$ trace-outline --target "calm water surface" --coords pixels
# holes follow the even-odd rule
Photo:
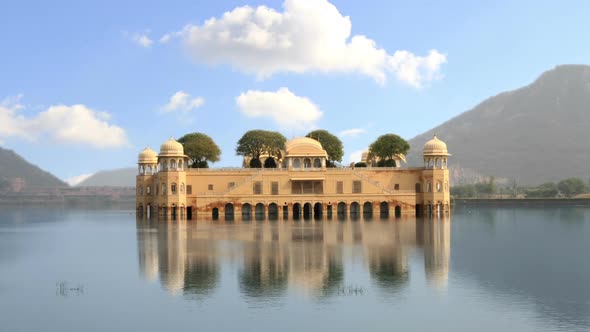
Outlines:
[[[315,331],[320,330],[365,331],[590,331],[590,209],[569,207],[540,209],[516,208],[457,208],[448,220],[334,221],[313,222],[295,221],[237,223],[214,222],[164,223],[136,220],[135,212],[106,210],[22,209],[0,207],[0,331],[191,331],[200,330]]]

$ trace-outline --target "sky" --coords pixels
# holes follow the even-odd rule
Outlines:
[[[14,150],[29,161],[65,180],[102,170],[136,166],[138,153],[148,145],[156,150],[169,137],[178,138],[187,133],[202,132],[212,137],[222,150],[221,160],[212,167],[241,166],[241,159],[235,153],[236,142],[248,129],[278,130],[289,139],[323,128],[340,137],[345,149],[344,163],[357,160],[363,150],[381,134],[395,133],[408,140],[468,110],[487,98],[528,84],[558,64],[589,64],[590,1],[428,1],[326,0],[244,1],[22,1],[3,2],[0,18],[0,146]]]

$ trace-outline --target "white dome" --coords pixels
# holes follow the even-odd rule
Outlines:
[[[148,163],[153,164],[157,163],[157,156],[158,156],[157,152],[150,148],[151,147],[147,147],[139,153],[138,158],[138,163]]]
[[[161,145],[160,150],[160,156],[183,156],[184,154],[184,149],[181,143],[178,142],[171,137],[170,139],[169,139]]]
[[[424,147],[423,148],[423,155],[441,156],[445,156],[449,155],[448,152],[446,143],[445,143],[439,139],[435,134],[433,138],[434,139],[432,139],[425,143]]]
[[[316,140],[311,138],[305,137],[300,137],[287,141],[285,144],[285,151],[287,156],[306,156],[327,157],[327,152],[323,149],[321,144]]]

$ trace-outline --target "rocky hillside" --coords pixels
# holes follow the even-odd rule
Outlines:
[[[0,149],[0,189],[11,187],[16,180],[20,183],[16,186],[23,190],[37,188],[68,187],[68,185],[53,175],[30,163],[13,151],[1,148]]]
[[[556,181],[570,177],[579,177],[586,180],[590,177],[590,66],[582,65],[562,65],[544,73],[530,85],[513,91],[501,93],[484,101],[472,109],[410,140],[411,150],[408,157],[410,164],[421,164],[421,146],[435,133],[448,144],[452,156],[449,162],[455,183],[472,181],[485,176],[514,180],[519,184],[537,184],[549,181]]]
[[[104,186],[117,187],[135,187],[135,180],[137,173],[137,168],[123,168],[120,169],[100,171],[94,174],[85,180],[76,185],[76,187],[100,187]]]

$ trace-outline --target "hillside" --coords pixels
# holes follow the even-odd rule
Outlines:
[[[24,189],[37,188],[41,187],[45,188],[58,187],[67,187],[68,185],[53,175],[30,163],[13,151],[1,148],[0,149],[0,186],[8,185],[16,178],[20,178],[24,180]]]
[[[498,178],[513,179],[519,184],[537,184],[549,181],[556,181],[570,177],[579,177],[586,180],[590,175],[590,82],[590,66],[580,65],[563,65],[546,72],[531,84],[525,87],[489,98],[470,110],[410,140],[411,150],[408,156],[409,164],[421,164],[420,154],[423,144],[435,133],[448,144],[449,152],[453,155],[449,161],[454,182],[472,181],[479,176],[494,176]]]
[[[100,171],[94,174],[85,180],[76,185],[76,187],[95,187],[102,186],[125,187],[135,187],[135,180],[137,173],[137,168],[123,168],[119,169]]]

